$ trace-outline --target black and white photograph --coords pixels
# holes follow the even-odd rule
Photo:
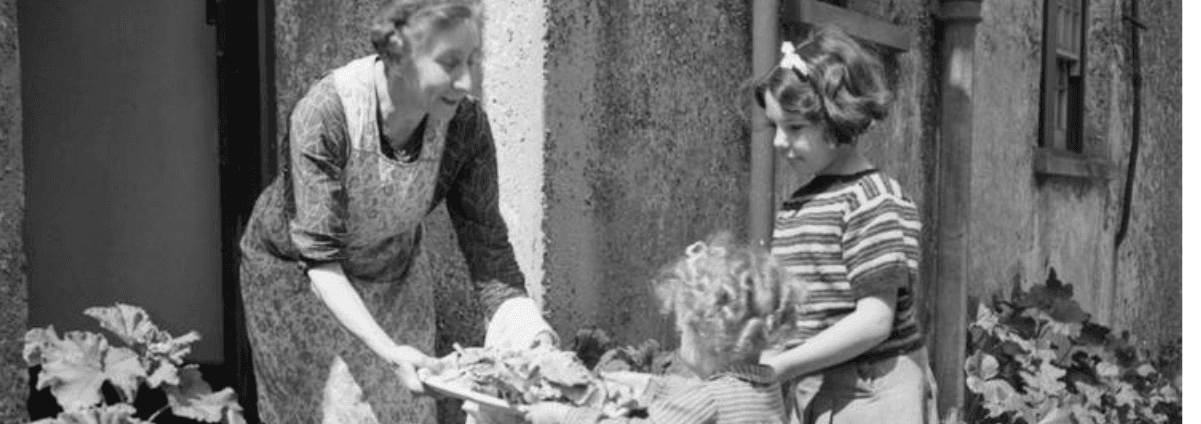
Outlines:
[[[1184,0],[0,0],[0,424],[875,424],[1156,424],[1184,422],[1185,240]]]

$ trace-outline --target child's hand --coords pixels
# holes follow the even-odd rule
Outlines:
[[[533,424],[556,424],[563,423],[573,407],[564,404],[552,402],[540,402],[521,409],[525,412],[525,419]]]
[[[642,389],[646,387],[649,382],[651,376],[650,374],[627,371],[618,371],[606,372],[602,371],[600,374],[603,379],[612,381],[637,389]]]

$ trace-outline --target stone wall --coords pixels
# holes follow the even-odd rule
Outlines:
[[[1109,161],[1114,171],[1106,178],[1087,179],[1052,175],[1037,175],[1033,172],[1035,148],[1038,144],[1043,11],[1041,3],[985,1],[977,42],[973,199],[972,297],[986,299],[996,293],[1008,293],[1013,284],[1041,284],[1054,267],[1060,280],[1074,285],[1075,297],[1096,321],[1132,331],[1149,341],[1164,341],[1180,336],[1181,253],[1180,2],[1146,4],[1141,14],[1144,22],[1152,23],[1142,33],[1140,65],[1143,71],[1142,110],[1134,109],[1132,25],[1123,19],[1129,12],[1129,1],[1093,0],[1089,5],[1085,105],[1085,153]],[[1132,142],[1133,114],[1141,113],[1140,149],[1136,166],[1129,233],[1115,256],[1115,236],[1120,224]]]
[[[25,260],[23,244],[24,194],[24,173],[22,147],[22,120],[20,67],[18,37],[17,1],[13,0],[0,0],[0,324],[0,377],[0,422],[16,422],[28,419],[25,407],[28,390],[28,373],[22,354],[28,312]]]
[[[596,326],[609,330],[619,342],[636,343],[646,338],[670,339],[674,336],[668,321],[661,316],[647,283],[657,269],[682,254],[684,246],[720,229],[744,232],[747,200],[749,133],[743,117],[739,86],[750,74],[750,5],[744,2],[651,1],[589,1],[548,3],[548,25],[546,108],[546,297],[553,324],[567,337],[581,327]]]

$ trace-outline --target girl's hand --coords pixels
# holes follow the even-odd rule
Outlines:
[[[525,412],[525,419],[533,424],[556,424],[563,423],[573,407],[564,404],[552,402],[540,402],[521,409]]]
[[[420,351],[408,345],[393,345],[378,352],[380,356],[397,367],[397,374],[404,386],[411,392],[415,394],[424,394],[424,386],[416,372],[417,368],[434,368],[438,366],[438,361],[426,355]]]

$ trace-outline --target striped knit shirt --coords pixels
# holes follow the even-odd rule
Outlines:
[[[703,380],[677,376],[655,376],[651,378],[640,403],[647,406],[645,418],[618,417],[601,419],[599,410],[588,408],[576,408],[562,421],[566,423],[602,423],[607,424],[630,423],[685,424],[773,424],[786,422],[782,391],[771,368],[756,364],[740,364],[731,366]]]
[[[916,321],[914,310],[914,285],[918,276],[920,225],[918,210],[895,180],[875,170],[839,176],[828,175],[818,176],[795,193],[777,213],[771,251],[785,269],[797,276],[806,296],[799,309],[795,333],[783,338],[781,349],[796,346],[842,319],[854,310],[859,299],[888,290],[896,290],[897,300],[892,330],[888,339],[851,361],[870,361],[908,352],[921,347],[924,342]]]

